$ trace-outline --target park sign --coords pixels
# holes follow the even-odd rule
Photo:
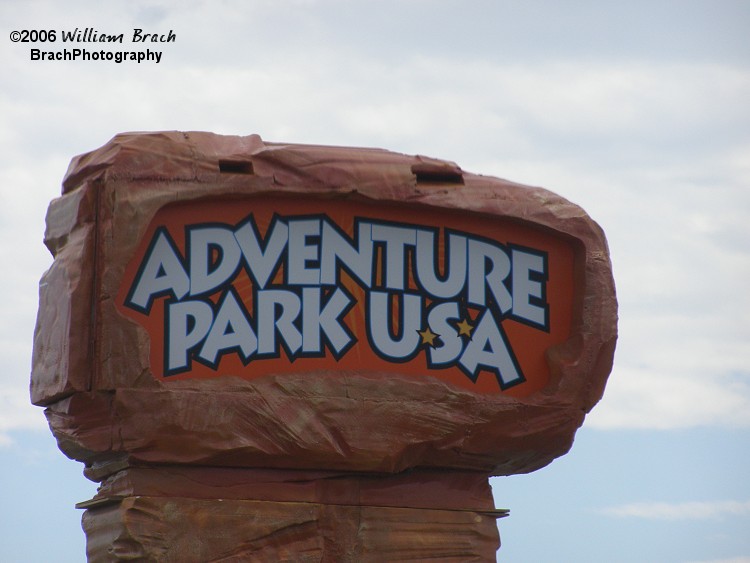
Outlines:
[[[99,149],[72,159],[60,196],[48,208],[45,242],[55,259],[41,281],[31,380],[32,403],[42,406],[62,452],[85,464],[84,475],[101,483],[94,498],[81,504],[90,560],[333,560],[407,559],[494,560],[499,541],[495,520],[508,512],[495,509],[487,477],[531,472],[567,453],[584,418],[602,396],[612,365],[617,331],[617,306],[607,244],[602,230],[580,207],[549,191],[466,172],[452,162],[373,149],[264,142],[259,136],[232,137],[199,132],[121,133]]]
[[[251,379],[274,373],[361,369],[387,376],[391,371],[418,378],[433,377],[477,392],[527,395],[544,387],[550,378],[544,351],[568,340],[572,319],[574,251],[570,242],[513,222],[504,224],[481,215],[341,200],[267,197],[168,205],[155,215],[126,271],[118,300],[119,311],[143,326],[149,332],[151,371],[159,380],[215,377],[228,373]]]
[[[567,451],[585,415],[601,397],[612,363],[616,336],[617,308],[607,245],[601,229],[580,207],[549,191],[466,172],[453,162],[374,149],[270,143],[255,135],[235,137],[196,132],[122,133],[99,149],[72,159],[60,197],[49,206],[45,242],[56,259],[42,278],[31,384],[32,402],[43,406],[62,448],[102,478],[123,462],[297,468],[392,472],[415,467],[461,468],[499,474],[533,471]]]
[[[584,416],[600,398],[611,367],[616,337],[616,299],[604,233],[580,207],[549,191],[466,172],[452,162],[376,149],[269,143],[257,136],[231,137],[205,133],[123,133],[95,151],[74,158],[63,183],[63,195],[49,206],[45,242],[56,258],[41,282],[31,390],[33,403],[47,406],[53,430],[72,456],[104,466],[123,456],[169,464],[189,457],[192,463],[337,468],[390,472],[414,466],[475,468],[501,474],[531,471],[567,451]],[[284,433],[291,412],[318,431]],[[189,445],[162,437],[181,428]],[[88,412],[114,411],[118,416],[99,420]],[[113,432],[131,438],[114,444],[105,436]]]

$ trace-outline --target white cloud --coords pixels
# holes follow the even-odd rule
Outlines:
[[[29,382],[32,344],[38,300],[38,282],[45,269],[50,265],[52,258],[43,244],[45,210],[50,199],[59,195],[59,186],[67,163],[46,151],[36,154],[23,154],[14,152],[13,144],[2,144],[4,155],[0,169],[0,228],[0,264],[4,265],[0,285],[0,290],[4,298],[2,320],[0,324],[0,357],[3,361],[0,377],[0,446],[10,445],[13,440],[13,432],[19,430],[46,430],[47,426],[41,409],[30,405]],[[12,158],[7,158],[8,152],[12,153]]]
[[[617,517],[631,517],[652,520],[702,520],[726,517],[741,517],[750,515],[750,501],[707,501],[705,502],[685,502],[677,503],[655,502],[646,502],[627,504],[605,508],[601,512],[607,515]]]
[[[744,379],[714,376],[702,380],[698,377],[682,376],[678,373],[665,373],[651,369],[631,369],[615,367],[603,400],[587,418],[586,424],[593,428],[606,429],[624,428],[635,429],[673,429],[706,426],[750,428],[750,377],[746,374]]]
[[[31,406],[28,400],[28,387],[21,387],[5,384],[0,390],[0,408],[2,412],[0,419],[0,447],[7,447],[14,443],[13,432],[19,430],[31,430],[48,431],[48,427],[42,410]]]

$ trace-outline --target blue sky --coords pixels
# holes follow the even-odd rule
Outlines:
[[[96,488],[56,448],[40,410],[28,403],[28,376],[39,278],[52,260],[41,242],[47,203],[58,194],[70,157],[100,146],[121,131],[174,129],[236,134],[259,133],[265,140],[375,147],[454,160],[464,169],[546,187],[581,205],[607,232],[620,302],[620,335],[614,368],[603,400],[588,417],[570,453],[534,474],[493,479],[497,507],[511,508],[511,516],[499,522],[502,544],[498,560],[515,563],[600,562],[750,563],[750,370],[750,302],[746,289],[750,265],[750,3],[738,1],[532,2],[419,0],[276,0],[66,2],[1,0],[4,39],[0,55],[0,259],[5,266],[0,288],[7,299],[0,324],[0,495],[8,508],[0,519],[0,561],[84,560],[84,538],[74,503],[90,497]],[[33,62],[27,44],[9,42],[10,30],[90,28],[106,33],[175,30],[177,42],[164,45],[161,63]]]

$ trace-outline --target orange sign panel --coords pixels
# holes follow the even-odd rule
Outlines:
[[[145,328],[151,339],[150,358],[153,375],[163,381],[231,375],[252,379],[268,374],[357,370],[385,376],[394,372],[419,378],[432,377],[479,392],[526,396],[545,387],[550,377],[544,351],[570,337],[573,302],[573,248],[565,239],[518,221],[441,209],[357,202],[345,199],[252,198],[168,205],[156,214],[127,268],[117,300],[119,311]]]

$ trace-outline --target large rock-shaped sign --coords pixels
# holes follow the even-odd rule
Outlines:
[[[467,173],[451,162],[369,149],[266,143],[257,136],[229,137],[205,133],[120,134],[102,148],[74,159],[63,184],[63,196],[50,204],[45,242],[56,259],[42,280],[32,376],[32,402],[43,407],[63,452],[85,463],[88,477],[106,481],[129,467],[163,466],[301,470],[393,474],[418,467],[503,475],[534,471],[567,451],[585,415],[601,397],[612,363],[616,334],[616,302],[607,247],[602,231],[579,207],[546,190]]]

